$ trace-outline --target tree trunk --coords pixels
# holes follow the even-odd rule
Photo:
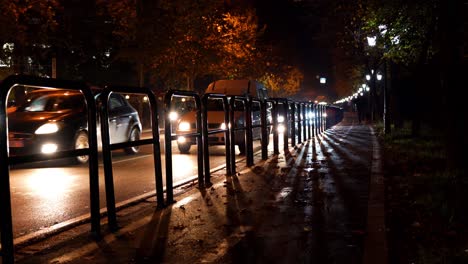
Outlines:
[[[446,107],[443,107],[448,110],[447,116],[445,140],[446,138],[448,168],[454,170],[460,170],[466,173],[468,161],[466,163],[467,139],[467,109],[464,97],[460,94],[462,90],[466,88],[466,80],[464,80],[467,70],[467,62],[464,58],[463,49],[463,30],[465,25],[463,20],[464,16],[464,5],[462,0],[456,1],[441,1],[440,37],[442,42],[441,49],[441,61],[442,91],[446,99]],[[460,175],[466,176],[462,172]]]

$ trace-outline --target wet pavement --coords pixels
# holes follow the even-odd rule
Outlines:
[[[376,153],[377,142],[370,126],[357,124],[355,116],[347,114],[344,121],[315,138],[298,145],[289,152],[270,157],[267,161],[260,161],[257,154],[255,166],[248,168],[238,163],[236,176],[226,176],[222,170],[212,174],[213,187],[201,190],[190,185],[178,188],[177,202],[164,209],[157,209],[153,198],[118,211],[119,231],[109,232],[105,220],[102,220],[103,239],[93,240],[89,234],[90,224],[77,227],[34,244],[16,250],[16,263],[352,263],[384,263],[385,247],[381,247],[383,236],[378,232],[382,227],[382,216],[373,213],[375,208],[379,208],[380,192],[376,195],[372,179],[379,171]]]

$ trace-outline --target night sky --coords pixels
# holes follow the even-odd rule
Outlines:
[[[298,1],[278,0],[274,1],[264,0],[258,0],[254,2],[261,25],[267,23],[266,38],[270,40],[283,51],[283,56],[287,56],[292,59],[294,64],[298,65],[304,73],[304,80],[301,89],[300,97],[306,96],[313,100],[316,96],[324,95],[331,99],[335,98],[336,94],[333,88],[333,67],[331,57],[331,52],[335,45],[334,34],[328,27],[329,20],[334,18],[330,15],[328,1]],[[324,85],[319,83],[318,76],[323,76],[327,78],[327,84]]]

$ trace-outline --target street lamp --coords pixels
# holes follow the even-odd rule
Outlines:
[[[387,110],[388,105],[387,84],[387,63],[385,57],[383,57],[384,63],[384,72],[385,76],[383,89],[383,116],[384,130],[384,134],[390,133],[390,123],[388,119],[388,114]],[[369,47],[375,47],[377,43],[377,36],[366,37]],[[378,28],[381,36],[385,35],[387,31],[386,25],[379,25]],[[375,78],[379,81],[383,79],[384,77],[382,74],[377,74],[372,81],[375,85]],[[391,40],[394,44],[399,42],[399,38],[395,38]],[[366,80],[370,81],[371,76],[366,74]],[[374,84],[373,91],[370,92],[375,94],[375,86]],[[371,113],[373,115],[373,108]],[[384,49],[386,48],[384,44]],[[371,98],[374,100],[374,97]],[[373,116],[372,118],[373,121]]]

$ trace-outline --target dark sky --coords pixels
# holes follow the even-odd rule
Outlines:
[[[305,76],[301,94],[312,97],[323,95],[334,98],[335,94],[333,87],[333,66],[331,62],[331,52],[334,45],[333,33],[328,30],[329,19],[334,19],[330,16],[329,5],[329,1],[303,1],[281,0],[256,0],[255,5],[260,22],[267,24],[266,37],[283,50],[285,56],[287,56],[300,66]],[[316,76],[322,76],[327,77],[327,85],[320,84]]]

